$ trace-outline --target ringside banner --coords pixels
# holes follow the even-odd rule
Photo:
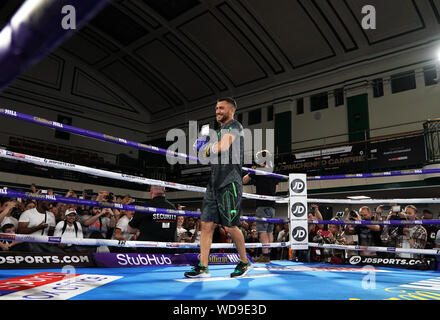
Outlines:
[[[96,267],[92,255],[87,253],[73,253],[69,254],[49,253],[36,253],[2,252],[0,255],[0,269],[31,268],[45,268],[62,267],[66,265],[70,265],[74,267]]]
[[[369,265],[377,267],[393,267],[409,269],[426,270],[433,269],[433,262],[429,259],[420,259],[398,258],[372,257],[353,256],[348,259],[349,265],[355,265],[364,266]]]
[[[196,265],[199,261],[199,254],[195,253],[171,254],[158,254],[136,253],[94,253],[94,259],[98,267],[134,267],[157,266],[171,266],[192,265]],[[239,261],[239,255],[235,253],[213,253],[209,255],[209,264],[214,265],[222,265],[237,264]],[[249,255],[247,259],[251,259]]]

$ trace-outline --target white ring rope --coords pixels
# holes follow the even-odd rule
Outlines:
[[[365,246],[342,245],[330,244],[322,244],[309,242],[309,247],[319,248],[340,249],[344,250],[363,251],[373,251],[377,252],[396,253],[424,254],[429,255],[440,255],[440,249],[421,249],[401,248],[387,247]]]
[[[184,191],[188,191],[202,193],[206,193],[206,188],[202,187],[186,185],[177,183],[158,180],[108,171],[59,161],[23,154],[22,154],[0,149],[0,158],[10,159],[58,169],[69,170],[97,176],[107,178],[146,185],[150,185],[166,187]],[[283,203],[287,203],[289,199],[281,197],[276,197],[253,194],[243,193],[243,198],[262,200],[268,200]]]
[[[13,160],[20,161],[57,169],[69,170],[111,179],[147,185],[161,186],[184,191],[188,191],[202,193],[206,193],[206,188],[152,179],[108,171],[54,160],[18,153],[0,149],[0,158],[4,158]],[[353,204],[357,205],[368,204],[385,204],[389,203],[408,204],[435,203],[440,203],[440,198],[425,198],[403,199],[364,199],[360,200],[348,199],[323,199],[308,198],[307,203],[336,204]],[[290,198],[284,197],[277,197],[254,194],[247,193],[243,193],[243,197],[250,199],[275,201],[278,203],[288,203]]]
[[[143,241],[138,241],[130,240],[126,241],[105,239],[91,239],[87,238],[83,239],[73,238],[67,238],[50,236],[38,235],[14,234],[8,234],[0,233],[0,240],[31,242],[38,243],[61,244],[82,245],[89,246],[110,246],[114,247],[137,248],[145,247],[152,248],[198,248],[201,246],[197,243],[169,242]],[[276,243],[246,243],[246,248],[272,248],[287,247],[291,244],[288,242],[278,242]],[[235,244],[231,243],[213,243],[211,247],[214,249],[226,248],[235,248]]]

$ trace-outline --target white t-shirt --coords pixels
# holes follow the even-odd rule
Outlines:
[[[201,231],[198,231],[195,239],[194,243],[200,243]],[[190,231],[193,236],[195,232],[195,229],[193,229],[191,230]]]
[[[286,233],[285,230],[281,230],[278,235],[277,240],[277,242],[284,242],[285,240],[284,236],[285,236]]]
[[[62,230],[64,226],[64,221],[59,221],[55,228],[54,235],[54,236],[58,237],[69,238],[75,238],[82,239],[83,237],[83,233],[82,228],[80,223],[76,221],[73,223],[76,223],[78,228],[77,233],[75,233],[75,229],[74,225],[70,226],[67,223],[66,228],[64,233],[62,233]]]
[[[102,235],[105,240],[107,233],[107,232],[109,228],[110,220],[111,219],[106,217],[102,216],[100,217],[101,219],[102,225],[100,225],[100,220],[99,218],[93,223],[88,226],[84,226],[83,230],[84,232],[84,238],[89,238],[92,232],[94,231],[101,232]],[[85,215],[81,217],[81,221],[82,223],[92,217],[91,215]]]
[[[177,231],[177,236],[179,237],[183,234],[187,232],[187,230],[185,228],[181,227],[179,228],[178,226]]]
[[[18,220],[15,218],[10,216],[6,216],[2,221],[0,225],[0,227],[2,227],[7,224],[13,224],[15,227],[16,232],[18,229]]]
[[[131,219],[130,219],[125,215],[119,219],[116,225],[115,229],[120,229],[123,237],[124,237],[124,239],[128,240],[134,235],[130,233],[128,231],[128,224]],[[116,239],[115,238],[113,233],[112,239]]]
[[[33,235],[48,235],[48,231],[50,227],[56,227],[56,222],[55,217],[52,213],[48,211],[44,214],[39,213],[36,208],[35,208],[24,211],[21,215],[18,221],[19,223],[23,222],[27,222],[29,223],[27,227],[30,228],[37,226],[44,222],[48,224],[48,227],[36,231],[30,234]]]

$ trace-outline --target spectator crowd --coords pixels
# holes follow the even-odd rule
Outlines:
[[[200,239],[200,218],[172,215],[158,215],[156,220],[143,221],[132,211],[41,201],[8,198],[2,197],[0,209],[0,227],[2,233],[38,235],[45,235],[79,239],[87,238],[100,239],[112,239],[121,241],[142,240],[173,242],[198,243]],[[401,220],[433,220],[433,213],[428,210],[420,210],[412,205],[401,207],[397,205],[386,206],[381,205],[372,210],[367,206],[363,206],[357,210],[338,212],[332,220],[351,220],[351,224],[344,225],[336,224],[309,224],[309,242],[328,244],[387,247],[410,249],[431,249],[440,247],[440,233],[437,225],[419,224],[387,225],[361,225],[356,221]],[[325,262],[335,264],[344,264],[354,255],[377,257],[390,257],[420,259],[421,255],[409,253],[385,253],[373,251],[361,251],[324,248],[310,248],[302,251],[290,252],[288,247],[270,249],[270,260],[291,259],[307,262]],[[0,244],[1,251],[42,252],[136,252],[138,249],[116,247],[55,244],[10,241],[2,240]],[[107,191],[100,191],[94,195],[89,189],[78,195],[70,189],[65,196],[69,197],[112,202],[120,204],[134,204],[134,199],[129,195],[117,196]],[[165,189],[151,187],[151,195],[152,207],[172,208],[183,210],[183,205],[175,206],[165,199]],[[260,243],[256,222],[241,221],[240,228],[247,243]],[[276,223],[273,230],[273,242],[289,242],[289,223]],[[217,226],[213,238],[213,243],[232,243],[232,238],[222,226]],[[324,220],[318,206],[312,204],[308,214],[308,220]],[[262,248],[248,248],[247,252],[253,259],[262,255]],[[53,190],[38,190],[32,184],[30,192],[53,195]],[[235,252],[235,249],[219,249],[212,252]],[[154,234],[156,238],[147,238],[145,230],[150,234]],[[168,234],[166,238],[161,237],[161,233]],[[143,216],[152,216],[142,212]],[[146,249],[138,252],[150,252]],[[156,224],[153,229],[149,224]]]

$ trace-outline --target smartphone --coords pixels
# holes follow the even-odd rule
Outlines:
[[[47,190],[41,190],[42,195],[43,194],[47,194]]]
[[[322,230],[321,232],[321,236],[326,237],[330,234],[330,232],[325,230]]]
[[[394,213],[398,212],[397,213],[401,211],[401,207],[399,206],[392,206],[392,212]]]

